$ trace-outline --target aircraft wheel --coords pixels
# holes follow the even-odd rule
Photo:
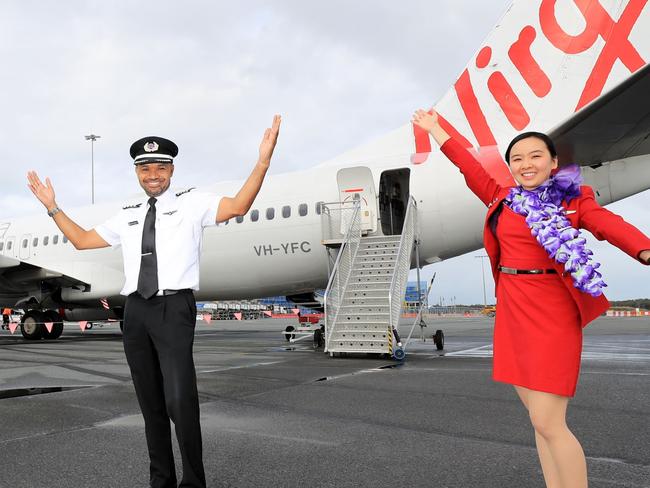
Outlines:
[[[52,332],[48,332],[46,327],[43,325],[43,338],[53,340],[58,339],[61,335],[63,331],[64,326],[62,317],[57,311],[53,310],[48,310],[43,313],[44,317],[44,322],[53,322]]]
[[[295,338],[295,334],[283,334],[285,335],[285,339],[288,343],[291,340]],[[292,332],[296,329],[292,326],[288,326],[285,328],[285,332]]]
[[[40,340],[45,330],[43,324],[45,317],[43,313],[37,310],[31,310],[24,314],[21,323],[21,333],[26,340]]]
[[[434,344],[436,345],[437,350],[442,350],[444,347],[444,334],[442,330],[436,330],[436,332],[433,337]]]
[[[405,357],[405,351],[400,347],[399,347],[394,350],[393,355],[394,359],[398,361],[402,361]]]
[[[324,347],[324,338],[322,329],[318,329],[314,331],[313,342],[314,351]]]
[[[86,331],[87,330],[91,330],[93,327],[93,323],[91,322],[87,322],[85,326]]]

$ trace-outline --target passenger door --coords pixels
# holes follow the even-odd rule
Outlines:
[[[361,203],[360,209],[361,215],[361,227],[362,233],[374,233],[377,229],[377,200],[372,171],[366,167],[353,167],[339,170],[337,174],[337,179],[340,195],[340,199],[341,203],[352,202],[358,197]],[[341,233],[345,234],[348,224],[347,219],[341,218]]]

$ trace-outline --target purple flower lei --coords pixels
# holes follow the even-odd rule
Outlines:
[[[528,191],[519,186],[512,188],[505,202],[515,212],[524,216],[532,235],[555,261],[564,265],[565,271],[570,273],[576,288],[595,297],[602,294],[602,288],[607,286],[601,278],[602,274],[595,270],[601,266],[592,259],[592,251],[585,247],[586,240],[582,237],[580,231],[572,227],[561,204],[564,199],[568,202],[580,195],[580,186],[582,179],[579,166],[571,165],[562,169],[537,188]]]

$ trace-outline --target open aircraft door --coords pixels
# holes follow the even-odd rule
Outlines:
[[[360,209],[361,215],[361,230],[363,234],[376,232],[377,228],[377,219],[378,213],[376,192],[372,173],[370,169],[366,167],[352,167],[339,170],[337,174],[337,181],[340,194],[340,201],[343,203],[352,202],[358,198],[361,203]],[[341,218],[341,233],[345,235],[348,225],[347,219]]]

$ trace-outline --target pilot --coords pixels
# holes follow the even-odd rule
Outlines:
[[[266,129],[259,150],[259,158],[251,174],[235,197],[224,197],[194,190],[176,193],[169,189],[178,148],[172,141],[159,137],[145,137],[133,143],[130,150],[139,182],[146,195],[137,203],[126,206],[105,222],[90,230],[81,228],[57,206],[54,189],[48,177],[43,184],[34,170],[28,173],[29,186],[63,233],[78,250],[122,246],[125,282],[121,293],[126,296],[123,343],[137,397],[145,422],[145,431],[150,460],[150,486],[156,488],[177,487],[169,420],[173,420],[182,459],[183,474],[180,487],[206,487],[202,453],[202,445],[196,377],[192,353],[196,315],[196,305],[193,293],[199,286],[199,258],[203,228],[246,214],[260,189],[271,159],[278,136],[281,118],[276,114],[271,128]]]

